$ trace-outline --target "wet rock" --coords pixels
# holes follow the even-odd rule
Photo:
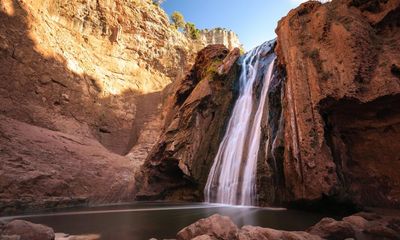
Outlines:
[[[264,228],[251,226],[245,226],[240,229],[240,230],[238,234],[238,240],[322,240],[322,238],[316,235],[313,235],[309,233],[300,231],[296,232],[282,231],[268,228]]]
[[[323,238],[335,240],[340,240],[348,238],[354,238],[355,236],[355,232],[352,227],[348,222],[341,221],[337,221],[333,219],[329,218],[323,218],[321,221],[309,229],[308,232],[312,234],[317,235]]]
[[[15,220],[11,222],[7,224],[6,224],[3,230],[2,235],[6,235],[10,236],[14,235],[19,236],[18,240],[53,240],[55,239],[55,235],[54,230],[46,226],[25,221],[21,220]]]
[[[202,219],[183,229],[177,234],[177,240],[189,240],[200,236],[202,237],[198,239],[232,239],[232,240],[236,239],[236,235],[238,231],[237,226],[227,217],[216,214],[208,218]],[[208,235],[208,238],[203,235]]]

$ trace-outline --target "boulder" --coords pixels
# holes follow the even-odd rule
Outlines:
[[[320,222],[315,225],[308,230],[309,233],[320,236],[320,237],[335,240],[342,240],[348,238],[354,238],[355,236],[355,232],[350,223],[342,221],[337,221],[331,218],[323,218]]]
[[[19,240],[21,239],[20,236],[16,235],[0,235],[0,240]]]
[[[229,217],[218,215],[220,214],[215,214],[210,217],[200,220],[194,223],[178,232],[177,236],[177,240],[189,240],[195,238],[197,240],[202,239],[204,240],[207,239],[204,235],[208,235],[210,239],[216,238],[217,239],[227,239],[232,240],[236,239],[236,236],[238,232],[238,228],[232,221]],[[195,237],[200,237],[202,238],[197,238]]]
[[[202,236],[198,236],[192,239],[193,240],[215,240],[217,239],[208,235],[200,235]]]
[[[375,222],[368,225],[363,232],[367,235],[374,237],[372,238],[381,239],[391,239],[396,240],[400,239],[400,232],[397,232],[391,228],[386,225],[386,223],[382,222]]]
[[[343,221],[348,223],[352,225],[354,229],[355,228],[360,229],[364,229],[369,221],[360,216],[353,216],[355,215],[343,218]]]
[[[27,221],[19,220],[15,220],[11,222],[7,224],[6,224],[3,230],[2,235],[8,236],[12,236],[14,235],[19,236],[18,240],[54,240],[55,238],[55,234],[52,228],[39,224],[35,224]]]
[[[310,234],[310,233],[298,231],[293,231],[293,232],[277,230],[269,228],[265,228],[250,226],[245,226],[239,231],[238,236],[238,240],[322,240],[322,238],[318,236]]]

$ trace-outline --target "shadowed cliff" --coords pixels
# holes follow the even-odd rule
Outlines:
[[[22,1],[2,1],[0,5],[0,114],[1,142],[0,161],[0,208],[2,212],[34,208],[56,207],[79,204],[132,201],[136,191],[135,175],[160,133],[163,121],[162,106],[166,94],[164,90],[171,82],[171,78],[178,78],[185,70],[186,64],[190,64],[191,53],[176,45],[174,50],[170,50],[169,64],[180,60],[180,66],[167,67],[161,62],[150,62],[136,61],[135,53],[149,51],[144,47],[129,51],[129,45],[123,43],[124,35],[120,32],[118,44],[113,37],[112,18],[100,17],[101,21],[86,19],[82,22],[64,15],[62,7],[55,9],[45,3]],[[170,47],[162,44],[169,44],[171,35],[168,22],[154,5],[140,0],[141,14],[147,13],[147,21],[161,21],[155,28],[168,32],[152,39],[160,44],[158,52]],[[117,6],[109,7],[119,13],[114,17],[136,8],[131,4],[122,9]],[[37,16],[37,6],[43,6],[43,11]],[[108,13],[103,8],[95,13]],[[72,12],[77,4],[68,6]],[[81,8],[90,7],[91,2]],[[136,64],[141,65],[131,69]]]

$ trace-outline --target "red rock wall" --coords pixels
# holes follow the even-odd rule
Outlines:
[[[270,137],[270,145],[265,164],[261,164],[266,173],[260,178],[261,196],[269,202],[294,202],[303,200],[310,201],[319,200],[326,197],[342,201],[347,200],[363,205],[400,207],[400,172],[394,169],[399,169],[400,145],[396,139],[400,139],[399,123],[400,79],[396,72],[397,66],[400,66],[400,0],[378,1],[365,1],[335,0],[329,3],[308,2],[293,10],[280,21],[277,29],[278,39],[277,53],[282,76],[280,85],[282,90],[271,89],[270,102],[280,113],[272,119],[275,130],[264,130],[265,135]]]
[[[22,208],[31,206],[39,208],[57,206],[57,201],[74,203],[75,197],[86,202],[115,202],[132,200],[136,191],[135,174],[162,131],[162,105],[167,93],[167,86],[182,76],[193,62],[198,46],[194,44],[181,33],[170,27],[167,15],[149,0],[110,1],[2,0],[0,4],[0,199],[0,211],[4,208]]]
[[[154,147],[146,160],[143,170],[145,177],[138,199],[156,199],[193,200],[198,201],[202,200],[203,189],[207,180],[208,174],[224,133],[225,126],[229,118],[235,95],[235,84],[238,77],[238,66],[236,62],[240,54],[239,49],[235,49],[229,53],[228,49],[222,45],[210,45],[199,52],[196,62],[188,76],[176,87],[175,93],[170,99],[168,118],[166,128],[158,143]]]

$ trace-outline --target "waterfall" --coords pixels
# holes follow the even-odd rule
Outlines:
[[[273,53],[269,53],[275,41],[271,41],[265,43],[249,52],[240,59],[242,68],[239,80],[239,95],[234,106],[227,128],[225,135],[220,145],[208,177],[207,183],[204,190],[205,200],[209,202],[237,205],[256,205],[256,175],[257,161],[261,135],[261,122],[265,106],[269,84],[271,80],[272,76],[275,57]],[[261,93],[257,93],[257,86],[262,86]]]

